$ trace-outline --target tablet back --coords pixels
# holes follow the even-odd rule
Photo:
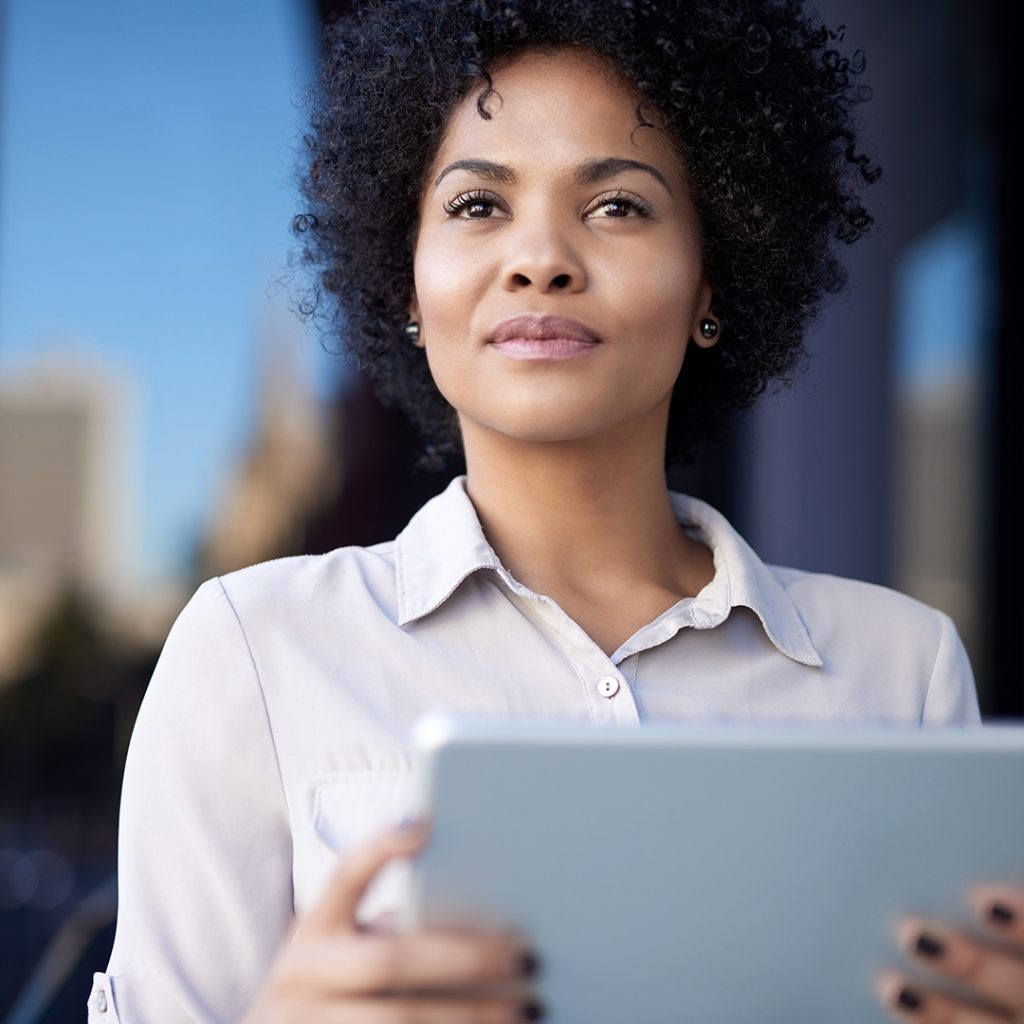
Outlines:
[[[571,1024],[740,1024],[865,1024],[889,1020],[871,989],[878,968],[900,962],[891,931],[898,914],[909,911],[967,923],[964,895],[969,885],[984,881],[1024,884],[1024,729],[986,728],[943,730],[657,726],[638,728],[469,723],[433,718],[419,728],[421,807],[434,819],[432,837],[415,868],[410,925],[508,924],[532,936],[545,967],[537,985],[551,1020]]]

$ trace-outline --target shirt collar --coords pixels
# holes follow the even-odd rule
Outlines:
[[[442,604],[466,577],[482,568],[502,569],[499,559],[485,537],[476,512],[465,490],[465,475],[455,477],[444,491],[422,506],[398,536],[396,542],[396,570],[398,593],[398,625],[403,626],[430,613]]]
[[[765,564],[723,515],[707,503],[687,495],[670,492],[670,500],[677,519],[683,525],[692,525],[699,536],[713,551],[715,575],[693,600],[691,613],[698,628],[711,628],[721,623],[735,606],[747,607],[757,615],[769,639],[786,656],[804,665],[821,667],[824,662],[814,645],[798,609],[771,567]]]
[[[824,664],[794,603],[769,566],[765,565],[720,512],[701,500],[670,491],[670,499],[677,520],[693,529],[714,553],[715,577],[695,598],[682,600],[657,619],[657,624],[667,637],[686,624],[700,629],[713,628],[726,619],[734,606],[746,606],[757,615],[770,641],[788,658],[811,667]],[[465,488],[465,476],[459,476],[417,512],[396,539],[396,566],[398,597],[398,624],[403,627],[439,608],[467,576],[481,569],[493,569],[506,581],[511,579],[486,538]]]

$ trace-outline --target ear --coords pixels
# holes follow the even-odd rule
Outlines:
[[[713,296],[713,287],[705,276],[702,282],[697,309],[697,314],[691,328],[690,337],[700,348],[710,348],[719,340],[720,333],[711,338],[704,337],[700,330],[700,322],[707,317],[718,320],[711,311],[711,303]]]

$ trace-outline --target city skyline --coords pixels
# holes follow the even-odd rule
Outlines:
[[[140,585],[181,575],[213,506],[219,485],[244,450],[257,418],[258,338],[272,325],[292,332],[313,392],[325,397],[341,369],[287,310],[292,282],[288,262],[295,245],[288,228],[297,203],[294,182],[303,125],[302,92],[314,72],[313,12],[304,5],[275,0],[205,5],[190,1],[172,9],[113,0],[93,10],[63,1],[44,9],[25,0],[10,0],[7,12],[0,156],[0,376],[20,373],[51,351],[78,353],[137,383],[142,518],[133,562]]]

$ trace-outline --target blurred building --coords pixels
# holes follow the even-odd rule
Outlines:
[[[340,486],[342,466],[333,445],[330,417],[306,379],[300,364],[300,348],[293,331],[271,326],[265,331],[261,347],[259,397],[256,426],[250,443],[217,500],[210,527],[200,549],[197,570],[203,579],[272,558],[304,552],[307,523],[323,505],[334,499]]]
[[[1024,6],[1011,0],[817,1],[814,6],[827,25],[850,27],[843,46],[866,53],[865,81],[875,97],[861,109],[861,147],[884,171],[866,199],[877,226],[871,236],[843,253],[850,280],[844,294],[828,302],[808,333],[809,367],[792,391],[764,400],[747,420],[738,450],[734,520],[762,556],[773,562],[891,585],[950,614],[962,635],[974,667],[983,713],[993,718],[1024,715],[1024,635],[1017,624],[1022,560],[1019,405],[1021,312],[1017,301],[1021,198],[1013,163],[1021,107],[1015,47]]]
[[[978,595],[983,589],[982,568],[984,551],[982,545],[981,468],[978,464],[978,381],[966,378],[955,378],[906,394],[897,409],[899,471],[896,484],[899,518],[896,525],[895,581],[898,588],[948,613],[956,624],[977,672],[985,666]]]
[[[128,446],[133,394],[125,378],[105,367],[69,354],[51,354],[19,370],[0,375],[0,684],[18,672],[30,652],[24,646],[57,597],[73,589],[103,605],[118,603],[127,583],[124,560],[133,521],[135,495]]]
[[[989,671],[983,615],[986,516],[985,505],[984,356],[992,330],[991,242],[983,219],[960,210],[928,230],[906,248],[894,278],[895,331],[893,389],[895,432],[892,456],[894,512],[893,576],[897,587],[950,614],[960,630],[978,676]]]

